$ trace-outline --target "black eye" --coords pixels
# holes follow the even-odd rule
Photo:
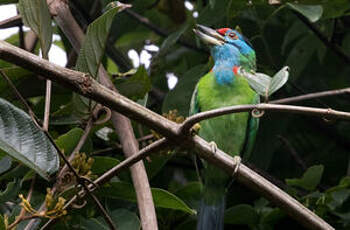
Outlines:
[[[229,32],[228,35],[231,39],[233,39],[237,40],[238,38],[237,34],[233,32]]]

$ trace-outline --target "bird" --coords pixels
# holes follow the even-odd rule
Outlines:
[[[202,25],[197,25],[193,30],[199,38],[210,46],[210,52],[214,62],[214,65],[210,72],[201,77],[194,90],[191,101],[190,110],[190,115],[206,111],[220,108],[230,106],[246,104],[256,104],[260,102],[259,96],[249,85],[247,79],[240,75],[240,69],[247,71],[255,71],[256,67],[256,57],[255,52],[251,44],[241,33],[234,29],[227,28],[213,29]],[[200,128],[197,134],[210,143],[214,152],[219,148],[232,156],[240,156],[244,159],[248,159],[254,145],[259,123],[258,118],[247,112],[225,115],[206,120],[200,122]],[[198,212],[197,230],[220,230],[224,228],[225,195],[228,185],[232,180],[230,176],[214,165],[203,163],[203,185],[200,204]]]

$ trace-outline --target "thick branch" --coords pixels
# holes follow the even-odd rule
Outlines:
[[[101,85],[85,74],[58,66],[3,41],[0,41],[0,58],[14,63],[39,74],[44,77],[65,85],[80,94],[95,100],[100,103],[131,118],[137,120],[150,127],[179,145],[188,148],[193,148],[197,152],[199,156],[211,163],[221,168],[231,175],[236,166],[232,158],[228,155],[219,150],[215,153],[211,152],[211,147],[208,143],[198,136],[192,137],[182,135],[179,133],[180,125],[170,121],[111,90]],[[242,164],[237,173],[237,180],[252,189],[262,194],[271,201],[284,209],[293,218],[306,227],[312,229],[333,229],[330,225],[302,205],[297,201],[257,174]]]

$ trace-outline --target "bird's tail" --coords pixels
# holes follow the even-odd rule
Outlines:
[[[224,228],[224,222],[225,200],[225,195],[223,194],[219,199],[215,199],[215,202],[207,202],[205,198],[206,197],[203,197],[200,204],[199,215],[197,225],[197,230],[223,230]]]

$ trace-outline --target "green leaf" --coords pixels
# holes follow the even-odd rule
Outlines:
[[[155,206],[157,207],[183,211],[192,215],[197,212],[186,205],[183,201],[173,194],[165,190],[157,188],[152,188],[151,190]],[[109,198],[125,200],[133,202],[136,202],[136,197],[134,189],[132,185],[128,183],[122,182],[113,182],[108,185],[100,189],[99,194],[104,197],[109,197]]]
[[[5,220],[3,215],[0,215],[0,230],[6,230]]]
[[[179,80],[177,84],[174,89],[170,91],[165,98],[163,103],[162,110],[165,113],[170,110],[177,109],[180,115],[184,116],[188,116],[189,111],[190,107],[190,103],[193,92],[198,81],[206,72],[208,70],[207,65],[198,65],[188,70]]]
[[[109,214],[113,222],[117,228],[119,230],[139,230],[141,225],[138,216],[134,213],[126,209],[118,209],[114,210],[110,213]],[[103,218],[99,217],[100,218],[88,218],[90,219],[81,218],[81,223],[83,228],[87,230],[95,229],[99,229],[106,230],[110,229],[108,225],[105,222]]]
[[[160,47],[159,54],[157,55],[161,55],[168,51],[170,47],[174,45],[181,36],[187,29],[190,26],[187,24],[185,24],[177,31],[171,34],[165,39]]]
[[[336,191],[335,191],[331,193],[332,201],[326,204],[332,210],[337,209],[335,208],[339,207],[349,198],[350,194],[350,189],[344,189]]]
[[[8,183],[6,188],[5,191],[1,192],[0,190],[0,203],[4,203],[5,202],[10,201],[17,198],[17,196],[21,188],[22,183],[21,182],[19,179],[16,179],[12,182],[10,182]]]
[[[4,100],[0,98],[0,148],[14,158],[37,172],[39,175],[48,180],[50,175],[57,171],[59,167],[59,158],[56,150],[44,133],[35,125],[28,114]]]
[[[0,159],[0,174],[1,174],[6,171],[10,169],[11,168],[12,160],[9,156],[5,156],[1,158]]]
[[[151,88],[151,82],[150,78],[147,73],[147,71],[143,65],[141,65],[138,69],[136,73],[131,77],[120,78],[116,79],[115,83],[116,87],[121,94],[125,96],[134,100],[143,99],[144,99],[145,95],[148,93]]]
[[[241,205],[237,205],[230,208],[225,211],[224,219],[225,223],[229,224],[246,225],[255,225],[257,224],[259,220],[259,216],[258,214],[252,206],[245,204],[239,204]]]
[[[286,183],[291,186],[295,186],[311,191],[315,190],[321,180],[324,168],[324,166],[322,165],[316,165],[307,169],[307,171],[303,174],[302,178],[288,179],[286,179]]]
[[[176,191],[175,195],[176,195],[180,198],[186,203],[190,205],[192,208],[197,210],[199,207],[200,200],[200,196],[197,194],[201,194],[202,184],[199,182],[190,182],[183,187]]]
[[[261,73],[253,73],[247,72],[242,69],[239,70],[239,75],[240,75],[246,78],[250,87],[260,95],[263,96],[267,96],[268,89],[270,84],[271,84],[271,77],[268,76],[268,75]]]
[[[95,78],[97,77],[98,69],[102,59],[104,53],[109,32],[115,15],[119,12],[130,6],[117,2],[113,2],[108,5],[109,10],[99,17],[88,26],[87,32],[79,54],[76,66],[77,70],[88,73]]]
[[[91,170],[93,174],[101,174],[107,171],[115,166],[121,162],[118,159],[110,157],[99,156],[95,156],[94,158],[93,156],[94,162],[91,169]]]
[[[35,32],[39,39],[41,46],[43,57],[48,57],[48,53],[50,49],[52,41],[52,36],[53,32],[51,24],[51,15],[48,8],[46,0],[30,0],[32,1],[24,0],[19,0],[18,8],[22,17],[24,24],[31,28]]]
[[[55,141],[57,145],[65,154],[66,155],[70,155],[78,143],[80,139],[84,132],[81,128],[73,128],[68,132],[58,137],[56,141]],[[90,139],[88,138],[83,147],[82,147],[80,152],[86,152],[87,149],[89,153],[90,152],[92,148],[92,144]]]
[[[296,11],[306,17],[309,21],[314,22],[318,21],[321,17],[323,12],[323,7],[320,5],[305,5],[301,4],[287,3],[286,6]]]
[[[289,71],[289,67],[285,66],[287,67],[284,67],[278,72],[274,75],[270,83],[269,88],[268,94],[269,96],[271,95],[279,89],[288,81]]]

